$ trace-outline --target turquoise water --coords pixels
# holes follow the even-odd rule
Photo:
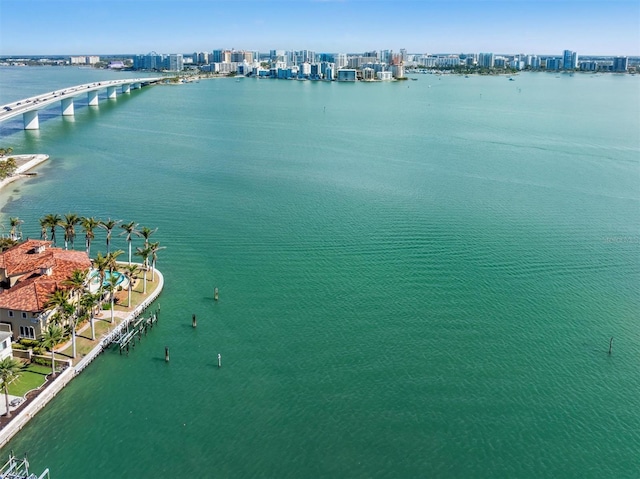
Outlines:
[[[0,454],[28,452],[33,468],[50,467],[55,477],[460,477],[637,477],[640,466],[640,328],[637,321],[640,308],[640,90],[637,76],[521,74],[511,83],[504,77],[417,76],[418,81],[382,84],[347,84],[253,80],[213,80],[185,85],[147,88],[91,108],[79,104],[74,120],[62,119],[55,108],[41,116],[41,131],[23,132],[19,121],[0,124],[0,140],[18,153],[48,153],[52,160],[38,167],[39,177],[13,184],[0,193],[4,217],[21,216],[25,235],[39,236],[38,218],[52,212],[120,219],[159,229],[151,238],[167,247],[157,258],[166,280],[160,323],[127,358],[107,351],[49,405]],[[0,102],[98,79],[90,69],[0,69]],[[96,238],[91,252],[104,251],[104,237]],[[112,248],[128,249],[123,237],[114,237]],[[164,363],[164,346],[171,347],[171,364]],[[213,287],[220,287],[220,302],[212,301]],[[610,337],[614,337],[613,355],[607,355]],[[190,327],[195,312],[199,328]]]

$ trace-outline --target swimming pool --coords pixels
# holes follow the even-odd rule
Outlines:
[[[105,271],[104,276],[103,287],[109,286],[111,276],[116,277],[116,286],[120,286],[124,288],[128,287],[128,280],[125,275],[120,272],[114,271],[111,274],[109,271]],[[99,272],[93,268],[90,273],[90,280],[89,285],[92,292],[99,290],[100,277]]]

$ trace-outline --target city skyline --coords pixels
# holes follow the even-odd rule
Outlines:
[[[566,48],[585,55],[640,55],[640,4],[634,0],[619,0],[608,2],[567,0],[558,2],[521,0],[505,2],[491,0],[449,1],[294,0],[275,2],[256,0],[239,1],[213,0],[160,1],[140,0],[106,2],[102,0],[0,0],[0,55],[41,55],[208,51],[217,48],[231,48],[264,51],[275,49],[305,49],[330,52],[349,52],[403,48],[410,52],[475,52],[559,54]]]

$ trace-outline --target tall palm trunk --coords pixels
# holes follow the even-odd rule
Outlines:
[[[6,382],[3,384],[4,394],[5,392],[6,408],[6,417],[9,418],[11,417],[10,409],[8,388],[8,384]]]
[[[147,272],[147,268],[145,267],[144,273],[143,284],[143,294],[147,295],[146,294]]]

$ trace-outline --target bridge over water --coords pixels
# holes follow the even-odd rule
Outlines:
[[[115,80],[96,82],[74,86],[20,100],[0,106],[0,122],[22,115],[25,130],[34,130],[39,129],[38,111],[56,102],[60,102],[63,116],[74,116],[74,98],[83,94],[87,95],[89,106],[98,106],[98,91],[106,89],[108,99],[116,99],[117,91],[120,87],[122,94],[129,94],[132,89],[137,89],[166,80],[162,77]]]

